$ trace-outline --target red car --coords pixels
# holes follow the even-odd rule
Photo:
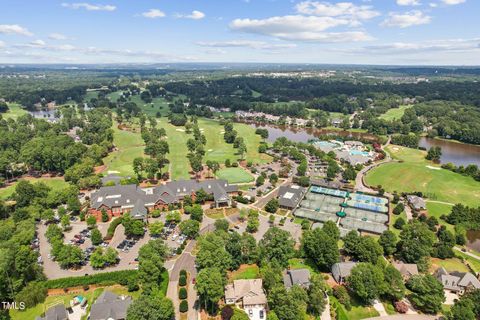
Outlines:
[[[196,282],[196,278],[192,278],[192,284],[194,284],[195,286]]]

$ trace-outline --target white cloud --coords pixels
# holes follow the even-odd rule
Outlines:
[[[61,3],[62,7],[78,10],[76,9],[84,9],[88,11],[114,11],[116,10],[116,6],[112,5],[92,4],[83,2],[81,3]]]
[[[0,48],[6,47],[4,46],[6,45],[5,42],[1,41],[0,41]]]
[[[437,3],[429,3],[429,5],[431,8],[435,8],[439,6],[438,5]]]
[[[430,40],[419,43],[397,42],[388,44],[380,45],[367,46],[361,49],[369,53],[382,54],[413,54],[423,52],[436,52],[437,54],[443,52],[459,52],[480,51],[480,38],[474,38],[470,39],[454,39]]]
[[[205,14],[202,12],[197,10],[193,10],[191,14],[185,14],[187,15],[181,14],[177,14],[176,17],[179,18],[184,18],[188,19],[199,20],[205,18]]]
[[[50,34],[49,34],[48,38],[54,40],[66,40],[69,38],[63,34],[59,33],[52,33]]]
[[[466,0],[441,0],[444,4],[449,5],[456,5],[461,4],[466,2]]]
[[[39,40],[35,40],[29,43],[30,46],[35,47],[44,47],[46,45],[45,41],[38,39]]]
[[[13,25],[0,25],[0,34],[15,34],[20,35],[30,36],[34,35],[27,29],[19,25],[15,24]]]
[[[404,28],[412,26],[419,25],[427,24],[431,22],[431,17],[426,15],[422,12],[418,10],[413,10],[408,12],[402,13],[389,13],[388,18],[383,21],[382,26],[393,27],[397,27]]]
[[[378,11],[374,10],[372,6],[366,5],[362,5],[358,6],[350,2],[341,2],[333,4],[328,2],[305,1],[298,3],[295,7],[298,13],[307,15],[311,15],[327,17],[349,17],[356,20],[368,20],[380,15]]]
[[[418,0],[398,0],[396,1],[397,5],[404,6],[416,6],[421,5],[420,1]]]
[[[146,12],[142,13],[142,17],[143,16],[147,18],[152,18],[152,19],[165,17],[166,15],[164,12],[158,9],[151,9]]]
[[[243,47],[255,49],[271,50],[272,49],[288,49],[297,47],[297,44],[273,44],[261,41],[243,40],[232,40],[228,41],[208,42],[197,42],[196,44],[200,46],[207,47],[219,48],[236,47]]]
[[[265,19],[235,19],[229,24],[232,30],[256,34],[266,35],[285,40],[319,42],[334,42],[357,41],[363,41],[370,40],[373,38],[362,31],[328,32],[323,31],[338,26],[347,26],[351,25],[351,20],[347,19],[328,17],[305,16],[297,15],[290,15],[288,16],[282,16],[272,17]]]

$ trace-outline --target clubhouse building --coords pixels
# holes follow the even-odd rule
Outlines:
[[[156,209],[165,209],[172,204],[178,204],[182,202],[185,196],[189,196],[195,201],[197,191],[202,190],[211,197],[215,207],[231,206],[231,199],[230,195],[238,191],[237,186],[229,184],[226,180],[219,180],[218,179],[201,181],[193,180],[181,180],[168,182],[164,185],[147,188],[141,188],[134,184],[126,185],[118,185],[102,187],[91,195],[89,214],[96,216],[97,220],[101,221],[102,211],[106,211],[110,218],[120,216],[126,213],[130,213],[133,218],[145,220],[149,211]]]

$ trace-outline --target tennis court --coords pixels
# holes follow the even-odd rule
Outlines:
[[[335,213],[318,212],[302,208],[298,208],[295,212],[295,216],[321,222],[332,221],[337,222],[338,218]]]
[[[381,214],[373,212],[363,210],[355,208],[345,208],[345,212],[347,216],[355,219],[360,220],[379,223],[384,223],[388,222],[389,218],[387,214]]]
[[[319,194],[323,194],[337,197],[344,198],[348,196],[350,194],[347,192],[342,190],[336,189],[332,189],[319,186],[312,186],[310,190],[310,192]]]
[[[371,233],[380,234],[389,229],[388,228],[385,224],[376,223],[369,221],[364,221],[348,217],[341,219],[340,224],[341,226],[347,229],[361,231],[363,231]]]

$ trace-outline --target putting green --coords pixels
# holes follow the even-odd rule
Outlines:
[[[238,167],[234,168],[224,168],[220,170],[216,173],[217,178],[226,180],[230,183],[246,183],[251,182],[255,179],[254,178],[250,173],[246,172],[243,168]]]

